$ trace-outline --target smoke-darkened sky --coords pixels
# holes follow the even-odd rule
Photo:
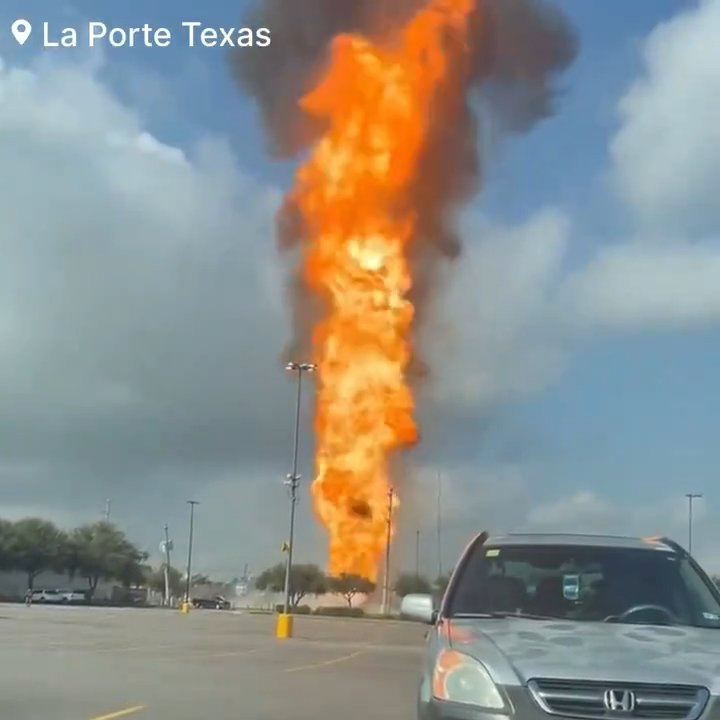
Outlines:
[[[415,307],[415,330],[417,334],[433,300],[442,260],[457,258],[463,248],[456,222],[460,208],[482,191],[482,153],[480,149],[485,123],[492,122],[494,135],[498,138],[498,128],[507,133],[527,132],[554,113],[557,82],[577,56],[578,37],[568,18],[557,7],[542,0],[477,0],[470,26],[461,77],[453,70],[453,89],[465,102],[449,109],[440,97],[428,111],[433,120],[408,201],[417,213],[410,254],[413,283],[410,297]],[[248,15],[248,24],[273,28],[274,42],[270,48],[253,48],[232,53],[230,65],[241,89],[255,101],[272,157],[294,156],[318,140],[323,130],[322,123],[303,111],[299,102],[327,68],[332,40],[342,33],[358,33],[378,43],[394,43],[413,15],[428,5],[424,0],[344,0],[340,1],[310,0],[290,5],[282,0],[259,0]],[[293,336],[288,346],[288,354],[309,354],[313,324],[322,313],[317,298],[305,289],[301,269],[289,281],[288,303],[293,307]],[[278,245],[289,249],[304,241],[311,244],[313,239],[304,237],[302,221],[290,195],[277,220]],[[410,373],[427,377],[432,372],[417,349]],[[478,113],[477,104],[482,100],[486,113]]]
[[[310,0],[289,4],[281,0],[258,0],[247,16],[248,25],[272,27],[274,40],[270,49],[256,48],[233,53],[232,68],[242,88],[257,102],[272,152],[281,155],[293,155],[318,136],[322,129],[313,125],[300,109],[298,101],[313,85],[327,60],[330,43],[337,34],[355,32],[382,41],[426,4],[423,0]],[[568,18],[558,7],[543,0],[478,0],[470,41],[472,59],[467,87],[476,89],[491,84],[497,86],[504,119],[509,129],[526,130],[553,111],[553,83],[557,74],[566,69],[576,56],[578,44],[577,35]]]

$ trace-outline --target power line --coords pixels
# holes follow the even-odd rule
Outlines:
[[[443,572],[442,559],[442,478],[439,472],[437,474],[437,516],[436,520],[437,524],[437,551],[438,573],[438,578],[442,577]]]

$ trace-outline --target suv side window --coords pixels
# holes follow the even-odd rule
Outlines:
[[[700,617],[708,626],[720,626],[720,610],[716,598],[713,592],[693,566],[692,561],[685,559],[679,563],[679,573],[688,589],[689,599],[691,606],[690,611],[691,615]]]

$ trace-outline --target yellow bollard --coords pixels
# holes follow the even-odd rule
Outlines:
[[[293,616],[289,614],[281,613],[277,615],[276,630],[276,639],[287,639],[292,637],[293,623]]]
[[[183,602],[180,609],[182,614],[188,614],[190,610],[190,603],[188,602]]]

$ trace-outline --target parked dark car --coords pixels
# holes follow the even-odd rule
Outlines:
[[[218,595],[211,598],[193,598],[191,601],[193,607],[197,609],[208,609],[229,610],[231,606],[230,602],[223,597]]]

